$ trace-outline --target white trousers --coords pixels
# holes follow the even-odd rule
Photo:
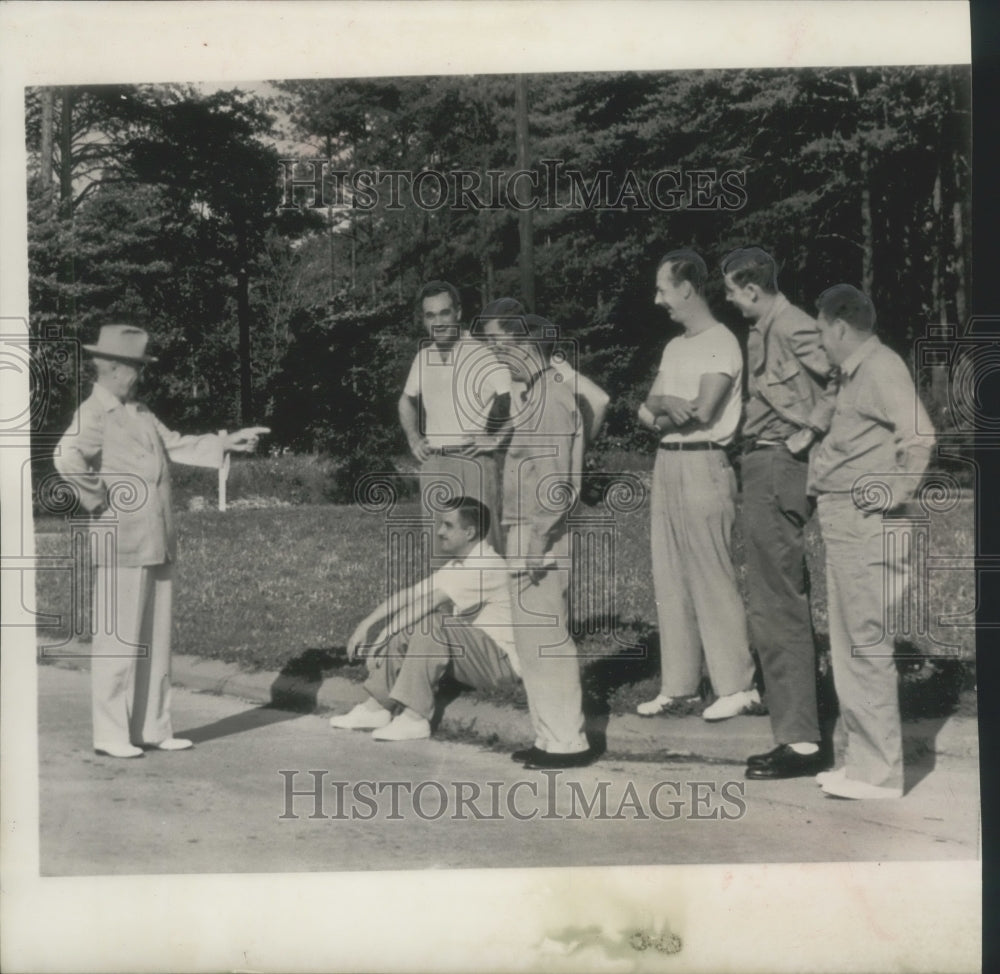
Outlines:
[[[98,629],[94,637],[91,667],[93,742],[97,749],[129,745],[156,744],[173,736],[170,715],[170,673],[173,566],[168,563],[145,567],[98,566],[95,589],[95,619]]]

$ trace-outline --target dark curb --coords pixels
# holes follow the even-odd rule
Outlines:
[[[674,762],[701,760],[742,765],[749,754],[770,750],[774,746],[767,717],[745,716],[710,724],[698,717],[643,718],[636,715],[612,715],[588,720],[588,730],[606,741],[606,759]],[[172,660],[172,683],[190,690],[230,696],[253,703],[306,713],[342,712],[365,698],[365,692],[358,683],[333,674],[318,680],[270,671],[247,672],[235,664],[177,653]],[[438,736],[506,749],[521,747],[532,742],[528,713],[462,695],[448,704],[437,731]],[[979,760],[978,723],[974,717],[952,716],[947,718],[907,721],[903,723],[904,751],[908,762],[934,755]],[[88,667],[86,647],[76,643],[66,654],[42,661],[80,669]]]

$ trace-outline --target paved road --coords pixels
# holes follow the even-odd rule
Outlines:
[[[41,872],[48,875],[374,870],[382,869],[877,860],[969,860],[978,857],[978,770],[974,759],[937,756],[908,769],[908,795],[899,802],[854,803],[827,798],[811,780],[743,782],[741,765],[695,759],[662,764],[626,761],[602,762],[590,768],[546,775],[522,770],[506,753],[441,740],[379,745],[365,734],[331,731],[324,718],[264,708],[229,698],[175,689],[175,730],[197,742],[194,751],[150,754],[141,760],[121,761],[95,755],[89,745],[89,674],[43,665],[39,670]],[[321,783],[319,805],[312,794],[288,797],[287,790],[311,792],[316,782],[315,771]]]

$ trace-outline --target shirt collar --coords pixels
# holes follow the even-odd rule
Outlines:
[[[92,394],[105,409],[107,411],[122,407],[123,403],[117,397],[101,384],[95,382],[93,386]]]
[[[881,343],[876,335],[872,335],[849,355],[840,366],[840,371],[841,375],[851,377],[855,373],[861,362],[875,352]]]
[[[493,549],[486,540],[480,539],[473,547],[465,557],[452,559],[451,565],[460,566],[470,560],[480,560],[486,558],[494,558],[498,557]]]
[[[786,297],[780,291],[776,295],[771,307],[767,314],[757,321],[753,323],[753,327],[763,334],[768,331],[774,319],[782,312],[786,309],[789,303]]]
[[[445,349],[442,349],[434,343],[432,343],[425,348],[429,359],[443,365],[451,364],[453,362],[457,343]]]
[[[537,373],[526,383],[519,383],[523,388],[522,397],[526,400],[527,396],[530,395],[531,391],[536,384],[540,383],[544,384],[546,375],[551,372],[551,364],[547,364],[542,370]]]

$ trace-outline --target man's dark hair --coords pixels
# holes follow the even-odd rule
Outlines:
[[[868,296],[850,284],[842,283],[826,289],[818,298],[816,304],[819,314],[828,320],[841,319],[853,328],[862,332],[874,332],[876,320],[876,313],[873,305]]]
[[[456,511],[462,526],[474,528],[477,541],[487,536],[491,525],[491,515],[488,507],[473,497],[463,495],[449,500],[442,505],[444,511]]]
[[[450,296],[457,315],[461,313],[461,300],[458,290],[451,284],[445,281],[435,280],[426,283],[421,287],[416,297],[414,311],[418,323],[422,323],[423,301],[427,298],[445,293]]]
[[[490,302],[485,306],[479,316],[482,319],[487,320],[509,316],[522,316],[526,313],[523,304],[518,300],[511,297],[501,297]]]
[[[494,314],[480,316],[477,320],[480,324],[490,320],[497,320],[502,331],[507,335],[536,346],[547,364],[558,339],[558,329],[553,323],[540,315],[508,313],[504,315]]]
[[[749,284],[755,284],[766,294],[776,294],[778,290],[777,283],[777,266],[772,256],[758,246],[733,250],[722,260],[721,269],[723,276],[730,276],[738,287],[745,287]]]
[[[665,265],[670,265],[671,275],[674,283],[678,284],[682,281],[690,282],[697,294],[702,294],[708,275],[707,267],[702,257],[690,248],[681,248],[668,253],[658,262],[657,271]]]

